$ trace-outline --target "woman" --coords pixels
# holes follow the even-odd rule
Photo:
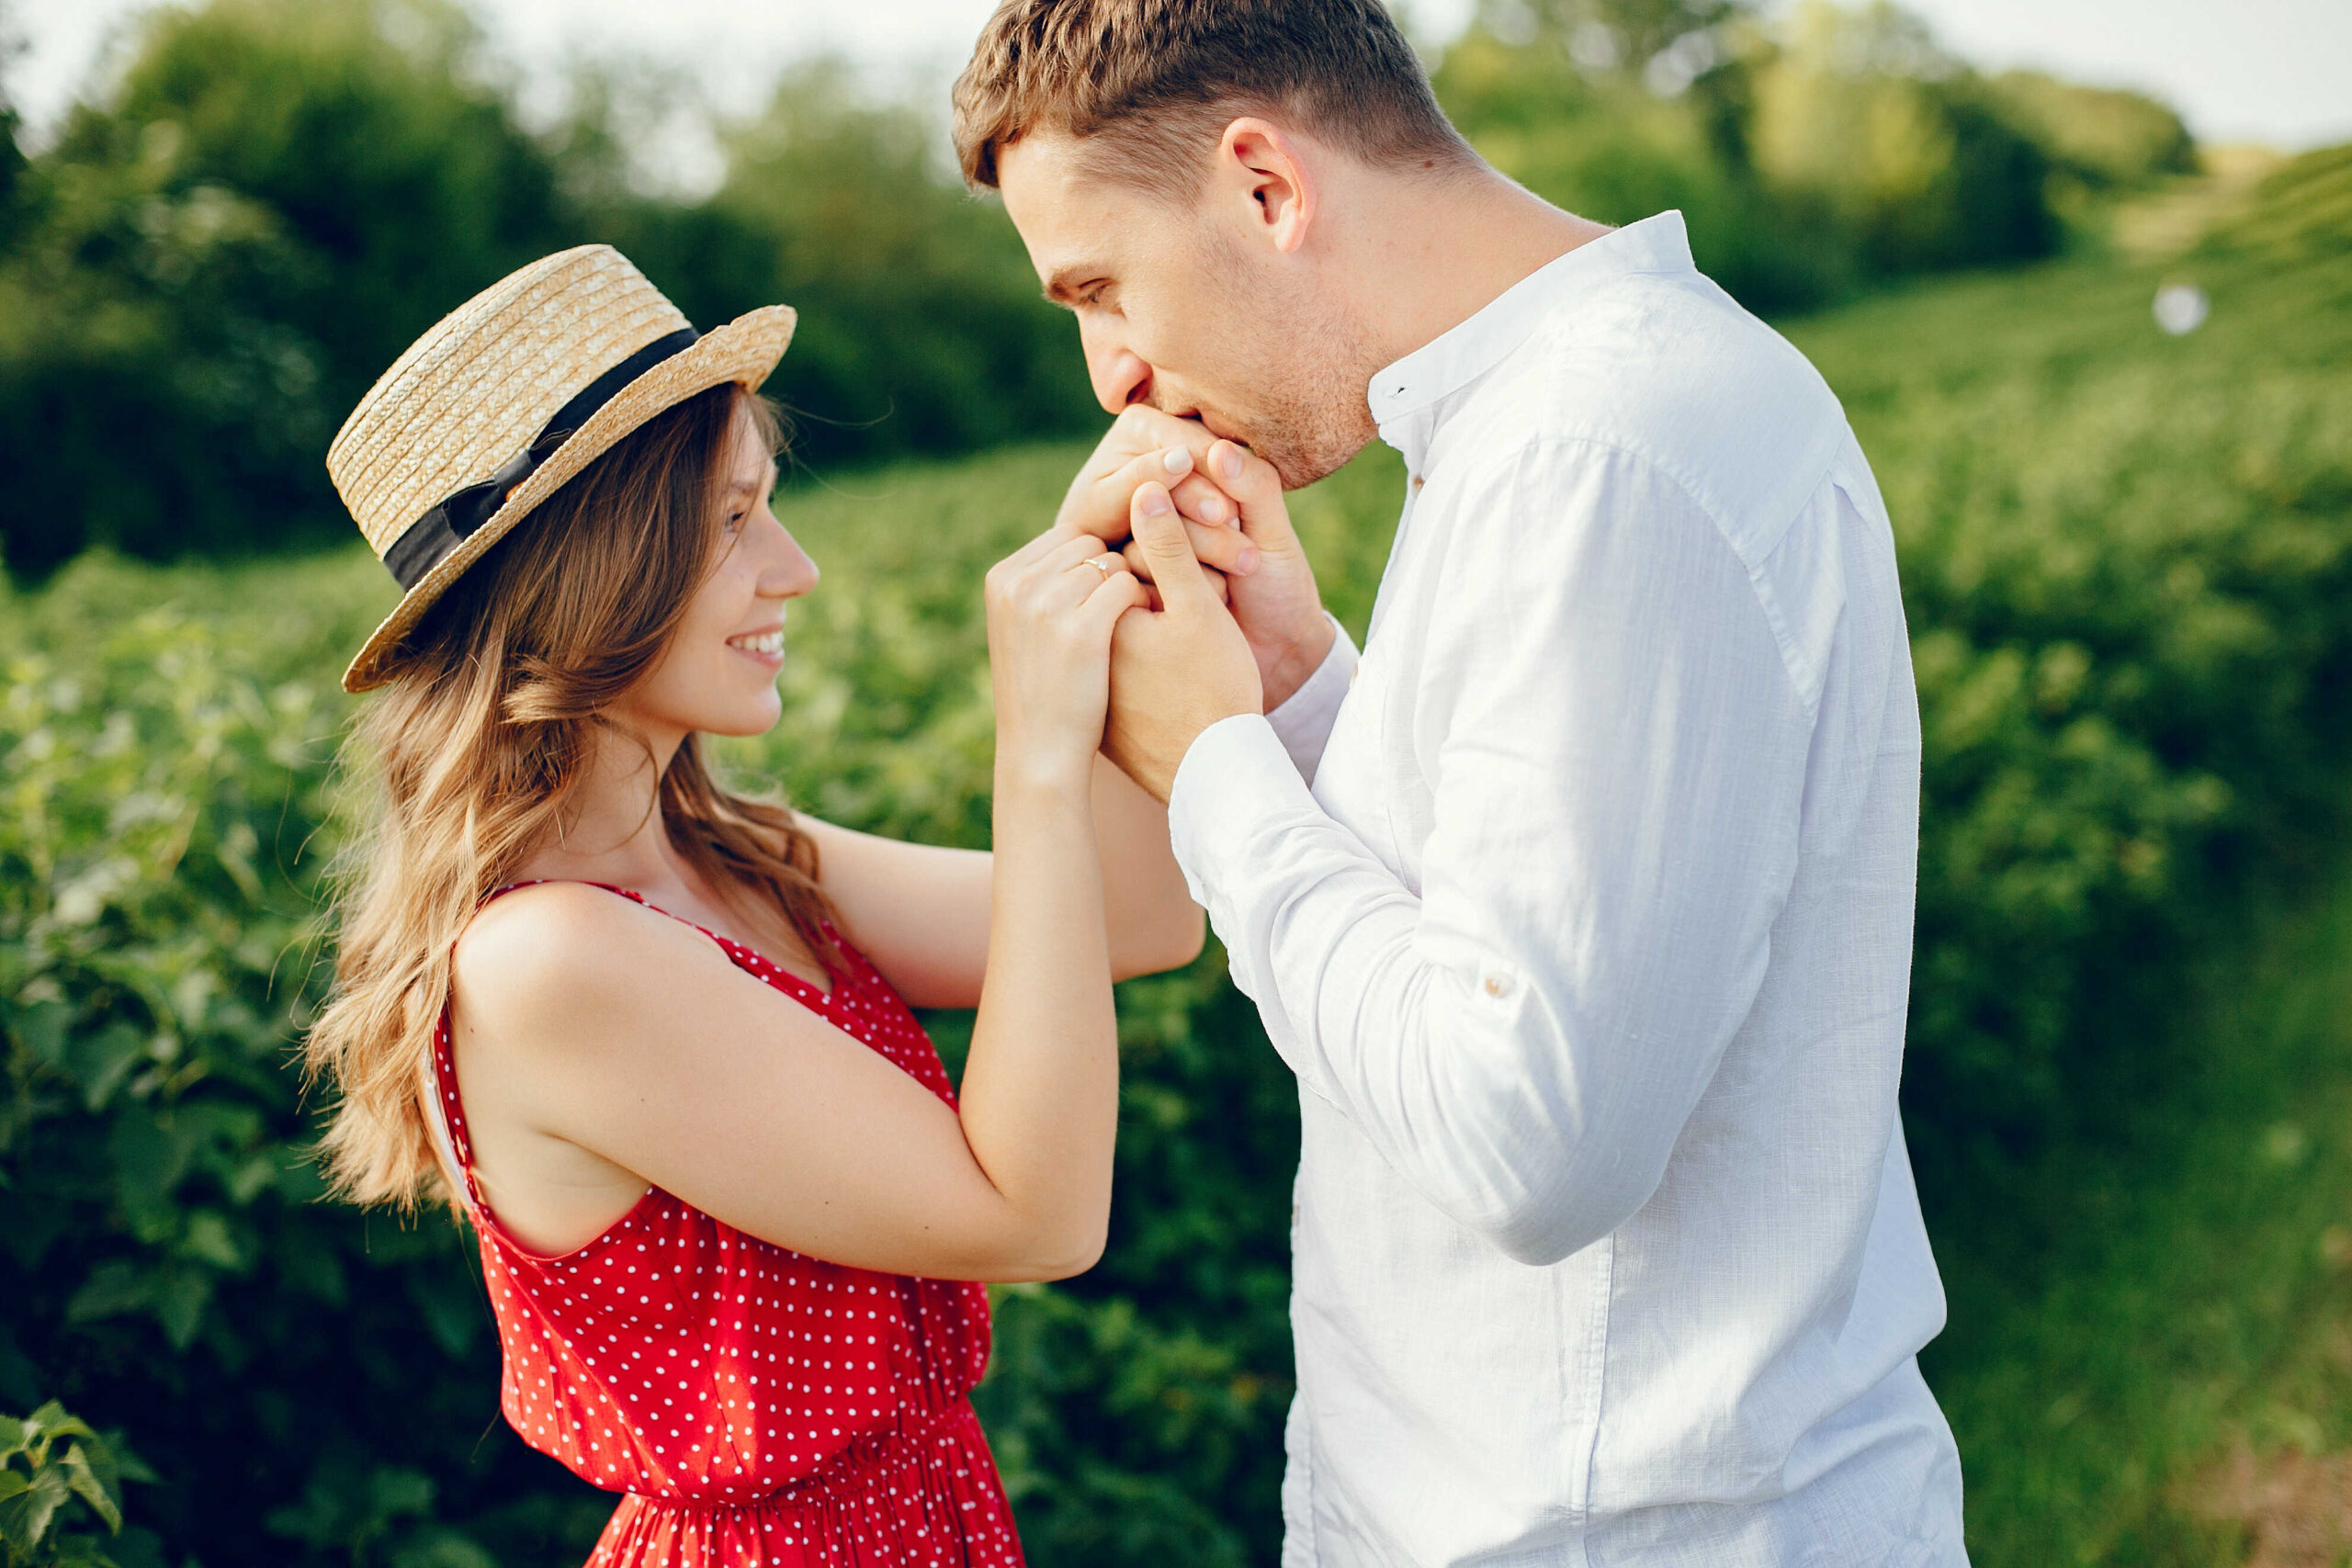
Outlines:
[[[328,460],[339,491],[408,594],[354,663],[345,685],[379,689],[354,738],[381,783],[382,805],[342,905],[337,993],[309,1040],[310,1062],[341,1089],[325,1152],[342,1192],[404,1206],[438,1189],[473,1223],[504,1348],[503,1412],[526,1441],[623,1498],[592,1560],[598,1564],[1019,1562],[1012,1519],[967,1398],[989,1350],[984,1280],[1054,1279],[1089,1268],[1104,1242],[1116,1097],[1112,978],[1188,962],[1204,932],[1169,851],[1162,808],[1100,760],[1112,625],[1147,592],[1091,537],[1049,533],[994,569],[986,592],[998,725],[993,856],[869,839],[727,793],[706,768],[699,734],[760,734],[776,723],[785,609],[819,574],[769,511],[777,428],[754,392],[787,344],[793,314],[775,306],[702,336],[610,248],[582,247],[528,266],[459,309],[403,355],[345,424]],[[907,1004],[978,1009],[960,1102]]]

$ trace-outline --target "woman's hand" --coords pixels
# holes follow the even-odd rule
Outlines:
[[[1112,627],[1127,609],[1148,604],[1148,593],[1117,555],[1108,552],[1099,538],[1057,528],[1032,541],[989,571],[985,590],[1001,769],[1010,764],[1039,781],[1088,786],[1092,758],[1102,743],[1107,707]]]

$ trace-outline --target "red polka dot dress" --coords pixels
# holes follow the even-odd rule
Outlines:
[[[747,1235],[656,1188],[595,1241],[558,1258],[534,1256],[503,1235],[476,1187],[445,1010],[435,1042],[435,1077],[453,1162],[462,1174],[503,1350],[503,1414],[527,1443],[622,1499],[590,1560],[590,1568],[875,1568],[931,1564],[1015,1568],[1023,1561],[993,1461],[967,1397],[985,1368],[990,1345],[987,1296],[982,1285],[884,1274],[823,1262]],[[842,971],[828,994],[739,944],[713,935],[735,964],[870,1046],[952,1105],[955,1098],[934,1046],[888,982],[844,941]]]

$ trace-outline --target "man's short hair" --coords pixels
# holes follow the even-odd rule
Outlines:
[[[994,187],[1001,149],[1035,131],[1064,132],[1086,143],[1095,171],[1125,183],[1182,194],[1193,190],[1225,127],[1241,114],[1266,113],[1374,164],[1460,164],[1475,158],[1441,110],[1419,58],[1378,0],[1001,0],[954,90],[954,139],[964,175],[975,186]]]

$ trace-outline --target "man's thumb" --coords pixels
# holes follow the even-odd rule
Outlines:
[[[1138,486],[1130,502],[1130,523],[1134,539],[1142,547],[1164,605],[1173,609],[1179,603],[1190,605],[1214,596],[1192,547],[1167,487],[1153,480]]]

